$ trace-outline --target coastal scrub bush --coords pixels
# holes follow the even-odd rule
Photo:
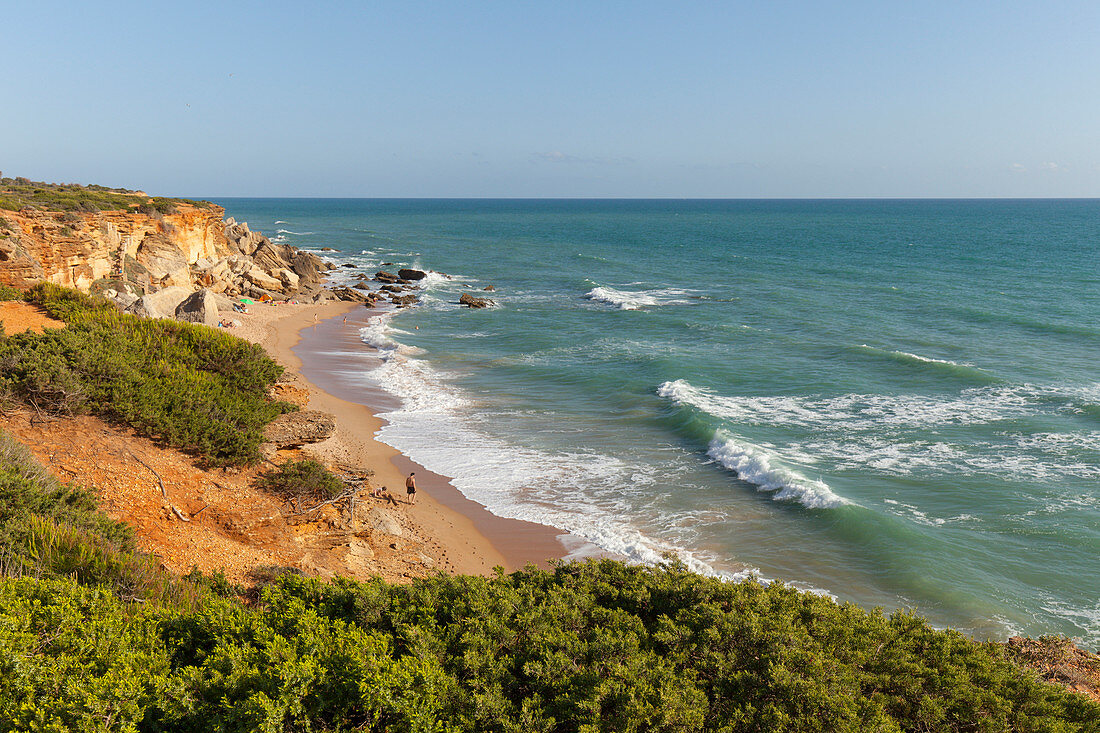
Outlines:
[[[258,346],[216,330],[178,321],[143,319],[120,313],[109,301],[49,284],[38,284],[27,293],[27,300],[42,307],[52,317],[65,321],[67,328],[0,337],[0,389],[43,410],[69,414],[91,412],[127,425],[169,445],[201,454],[210,466],[244,464],[258,459],[264,425],[294,406],[269,399],[268,390],[283,370]]]
[[[323,615],[389,636],[397,656],[434,657],[453,680],[443,708],[444,719],[457,730],[867,731],[949,731],[1098,730],[1100,707],[1086,698],[1047,684],[1008,660],[1001,645],[977,643],[956,632],[935,630],[918,617],[902,612],[887,616],[773,583],[730,583],[692,573],[681,566],[638,567],[607,560],[563,565],[548,571],[534,569],[488,578],[438,576],[401,587],[339,580],[331,584],[286,575],[264,592],[269,608],[281,608],[289,594]]]
[[[16,301],[23,300],[24,296],[23,292],[21,290],[5,284],[0,284],[0,301]]]
[[[260,474],[257,484],[261,489],[285,498],[308,496],[318,496],[324,499],[336,497],[344,491],[344,483],[320,463],[311,459],[297,461],[290,461],[272,470]]]
[[[97,185],[59,184],[31,181],[24,177],[0,179],[0,208],[16,211],[27,208],[49,211],[74,211],[89,212],[132,209],[140,207],[150,212],[171,213],[182,203],[208,208],[211,203],[176,198],[154,197],[150,198],[136,195],[135,191]]]

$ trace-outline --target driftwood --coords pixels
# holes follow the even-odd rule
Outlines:
[[[352,488],[337,496],[314,505],[303,510],[298,510],[298,508],[288,516],[301,516],[312,512],[324,506],[334,504],[341,501],[349,499],[354,500],[357,494],[357,489]]]

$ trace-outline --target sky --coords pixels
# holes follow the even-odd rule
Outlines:
[[[181,196],[795,198],[842,197],[1100,197],[1100,2],[824,2],[612,2],[417,2],[64,2],[4,0],[0,14],[0,172],[40,180],[105,184]]]

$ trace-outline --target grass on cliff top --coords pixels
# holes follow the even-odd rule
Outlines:
[[[120,313],[109,301],[43,282],[27,292],[26,299],[67,324],[67,328],[0,337],[0,392],[40,410],[60,414],[92,413],[129,426],[147,436],[202,456],[208,465],[242,465],[258,460],[263,428],[278,415],[296,408],[269,398],[268,391],[282,370],[261,347],[215,329],[171,320],[144,319]]]
[[[162,214],[173,213],[181,203],[208,208],[211,203],[179,198],[149,197],[127,189],[115,189],[97,185],[59,184],[32,181],[21,178],[0,178],[0,209],[16,211],[26,208],[48,211],[87,212],[118,210],[134,210],[149,214],[158,213]]]

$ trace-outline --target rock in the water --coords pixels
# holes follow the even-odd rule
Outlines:
[[[366,296],[362,293],[353,289],[345,287],[332,288],[332,292],[339,300],[357,302],[363,302],[366,300]]]
[[[398,277],[405,280],[416,281],[423,279],[427,276],[427,273],[423,271],[414,269],[400,269],[398,272]]]
[[[395,283],[399,278],[391,273],[384,271],[379,271],[375,273],[374,280],[381,282],[391,284]]]
[[[330,247],[323,247],[322,246],[321,251],[330,252],[332,252],[339,251],[334,248]]]
[[[492,306],[495,306],[495,302],[486,298],[479,298],[471,296],[469,293],[463,293],[459,300],[459,303],[471,308],[484,308]]]
[[[265,440],[280,448],[285,448],[323,441],[335,434],[336,426],[334,417],[328,413],[312,410],[308,410],[280,415],[264,429]]]
[[[482,289],[485,291],[495,291],[495,287],[491,284]]]
[[[391,293],[399,293],[403,291],[402,287],[394,285],[383,285],[379,290]]]
[[[390,297],[391,302],[399,307],[406,307],[414,304],[418,302],[418,296],[411,294],[405,295],[394,295]]]
[[[215,295],[207,289],[201,289],[191,294],[175,308],[174,315],[177,320],[203,324],[214,327],[218,326],[219,320],[219,309]]]

